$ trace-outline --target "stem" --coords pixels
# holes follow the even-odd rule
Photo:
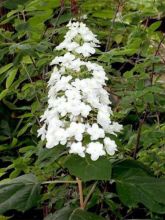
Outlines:
[[[33,84],[33,82],[29,73],[26,68],[26,67],[22,62],[21,64],[26,73],[31,84]],[[36,115],[35,117],[36,119],[40,127],[41,127],[41,124],[39,119]],[[36,99],[38,102],[39,103],[40,103],[39,99],[35,90],[35,95]],[[34,87],[34,89],[35,89],[35,88]]]
[[[163,36],[159,43],[156,51],[154,55],[155,56],[157,56],[159,52],[161,46],[165,38],[165,35],[163,35]],[[155,68],[155,64],[153,62],[152,69],[152,73],[150,75],[150,80],[151,86],[153,84],[153,80]]]
[[[119,2],[116,9],[115,14],[112,21],[112,24],[109,29],[109,34],[106,45],[105,52],[107,52],[109,48],[111,41],[111,35],[115,22],[116,17],[118,12],[119,12],[121,4],[120,1]]]
[[[156,112],[157,122],[159,127],[160,127],[160,123],[159,112]]]
[[[50,181],[46,181],[41,184],[52,184],[65,183],[72,183],[76,184],[79,182],[75,180],[76,181],[72,180],[74,181],[69,181],[65,180],[67,181],[63,180],[54,180]]]
[[[83,196],[83,192],[82,181],[78,178],[75,179],[77,180],[59,180],[45,181],[41,184],[43,185],[50,184],[63,184],[61,183],[66,184],[70,183],[74,184],[78,184],[79,198],[80,204],[80,208],[83,209],[84,209],[87,204],[89,200],[97,185],[97,182],[94,183],[87,195],[84,201]]]
[[[25,13],[26,12],[22,11],[22,15],[24,22],[26,22],[26,18]]]
[[[140,119],[139,124],[137,136],[135,149],[133,153],[133,158],[136,159],[138,150],[139,148],[140,141],[141,135],[141,130],[146,118],[147,114],[147,112],[145,112],[143,119]]]
[[[64,0],[60,0],[60,2],[61,6],[58,14],[54,25],[54,29],[55,29],[61,16],[65,10],[65,4]],[[50,36],[50,42],[52,39],[54,34],[52,34],[51,38]],[[43,36],[45,34],[44,32]],[[45,31],[46,33],[46,30]]]
[[[82,181],[78,178],[76,178],[78,185],[79,194],[80,206],[81,209],[84,209],[83,194],[82,183]]]
[[[56,28],[58,22],[60,17],[64,11],[65,9],[65,7],[64,0],[61,0],[60,3],[61,3],[61,7],[58,15],[56,19],[56,21],[54,25],[54,28]]]
[[[163,42],[165,38],[165,36],[164,34],[161,40],[158,45],[156,52],[155,51],[155,55],[156,57],[158,53],[161,45]]]
[[[97,182],[95,182],[91,188],[89,192],[84,200],[84,208],[85,208],[89,200],[97,185]]]
[[[37,70],[37,67],[34,61],[32,56],[30,56],[30,58],[35,69]]]
[[[71,11],[74,16],[77,16],[79,13],[78,1],[76,0],[71,0]]]
[[[61,8],[64,8],[65,6],[65,0],[60,0]]]
[[[46,184],[51,184],[66,183],[71,183],[78,184],[79,197],[80,203],[80,208],[83,209],[84,209],[83,193],[82,185],[82,181],[78,178],[75,178],[77,179],[72,181],[64,180],[60,180],[46,181],[42,183],[43,185]],[[87,197],[90,197],[91,193],[93,193],[90,191]],[[85,204],[86,204],[89,198],[86,198],[86,200]],[[94,189],[93,190],[91,189],[93,191]]]

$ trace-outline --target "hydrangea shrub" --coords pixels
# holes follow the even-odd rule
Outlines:
[[[69,152],[69,153],[78,155],[81,157],[85,157],[88,153],[93,161],[97,160],[99,157],[107,154],[114,155],[117,150],[117,146],[114,140],[111,141],[110,134],[116,134],[121,131],[122,127],[119,123],[111,121],[111,117],[113,113],[110,104],[111,104],[108,93],[104,88],[107,79],[106,74],[102,66],[88,60],[89,57],[95,54],[96,48],[99,47],[99,42],[96,37],[83,22],[71,21],[67,26],[69,30],[66,34],[62,43],[55,48],[57,50],[63,52],[63,56],[57,56],[52,60],[51,65],[54,66],[50,79],[48,82],[49,89],[48,96],[48,106],[41,118],[43,125],[38,131],[38,134],[42,140],[46,139],[46,148],[52,148],[60,144],[65,145]]]

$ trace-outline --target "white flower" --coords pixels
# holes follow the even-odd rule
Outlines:
[[[54,65],[57,64],[62,63],[62,65],[67,64],[69,62],[73,61],[75,58],[76,57],[72,54],[68,52],[68,54],[67,52],[64,56],[56,57],[55,56],[55,60],[54,58],[51,63],[50,64],[50,65]]]
[[[58,67],[54,67],[53,71],[49,80],[48,83],[49,86],[53,86],[61,77],[61,76],[57,68]]]
[[[95,53],[95,48],[98,47],[99,42],[96,37],[84,23],[70,21],[67,26],[69,30],[66,34],[62,43],[55,48],[57,50],[62,50],[67,52],[61,56],[57,56],[52,60],[51,65],[56,65],[53,69],[52,73],[48,82],[48,106],[41,118],[43,125],[38,131],[38,136],[41,136],[42,140],[46,139],[46,147],[51,148],[60,145],[64,145],[69,149],[69,153],[76,154],[84,158],[86,154],[90,154],[92,160],[96,160],[101,156],[106,154],[113,155],[117,149],[116,143],[106,136],[109,134],[115,134],[121,130],[122,126],[116,122],[111,122],[111,116],[113,113],[109,105],[111,104],[108,93],[104,87],[106,85],[105,81],[107,80],[106,74],[102,66],[93,62],[87,61],[83,57],[88,57]],[[90,134],[90,140],[82,147],[82,141],[84,141],[87,134]],[[99,138],[99,142],[92,142],[98,140]]]
[[[79,47],[79,44],[75,42],[69,42],[66,47],[67,47],[68,51],[72,51],[78,47]]]
[[[67,138],[65,130],[62,128],[54,129],[54,131],[53,132],[49,130],[49,129],[48,127],[48,131],[46,135],[47,140],[46,147],[49,148],[53,148],[53,147],[58,145],[59,144],[65,145],[67,141]]]
[[[92,143],[88,144],[86,151],[87,153],[91,155],[91,159],[94,161],[96,161],[99,157],[104,155],[106,154],[103,148],[103,144],[102,144],[98,142],[90,142]]]
[[[87,20],[87,14],[85,14],[80,17],[80,18],[85,20],[86,18]]]
[[[97,116],[97,123],[101,125],[105,130],[107,132],[108,132],[109,126],[111,122],[110,119],[110,114],[112,114],[111,108],[105,105],[102,105],[99,109]]]
[[[105,72],[104,71],[103,67],[95,63],[93,63],[89,61],[85,63],[87,64],[86,65],[89,71],[96,71]],[[105,74],[106,73],[104,73],[104,74]]]
[[[84,118],[88,118],[87,117],[89,114],[91,110],[91,107],[90,106],[83,103],[81,103],[81,114]]]
[[[76,48],[75,51],[76,52],[83,55],[85,57],[89,57],[90,55],[95,53],[95,49],[92,47],[90,43],[85,43],[81,46]]]
[[[104,145],[106,150],[108,154],[112,156],[113,155],[114,155],[117,150],[117,146],[115,142],[116,141],[111,140],[111,139],[107,137],[105,138],[104,139]]]
[[[116,122],[114,122],[110,125],[109,130],[110,128],[110,133],[115,134],[116,132],[120,132],[123,128],[123,126]]]
[[[82,64],[83,66],[83,62],[79,60],[81,59],[78,59],[80,58],[76,59],[69,63],[71,64],[68,64],[68,68],[74,70],[78,72],[79,70],[80,72],[80,68]]]
[[[54,86],[56,92],[60,91],[60,90],[64,91],[70,87],[69,81],[72,79],[72,76],[65,76],[67,77],[63,76],[62,76],[60,80],[55,84],[55,88]]]
[[[79,91],[77,89],[73,88],[70,89],[65,91],[65,94],[68,100],[75,100],[73,99],[80,100],[81,99],[81,95]]]
[[[41,140],[45,140],[46,136],[46,128],[45,130],[46,124],[45,124],[39,129],[38,130],[38,136],[41,136]]]
[[[77,154],[82,157],[86,157],[85,156],[84,150],[85,152],[85,147],[83,147],[81,142],[76,142],[78,143],[72,143],[70,147],[69,153]]]
[[[100,92],[100,102],[104,104],[102,105],[107,105],[111,104],[111,101],[109,100],[109,96],[107,91],[102,88]]]
[[[71,122],[70,126],[67,130],[67,133],[69,137],[73,137],[74,136],[76,141],[82,141],[83,137],[83,134],[85,130],[85,125],[81,123],[79,123]]]
[[[60,50],[65,49],[71,52],[72,51],[74,51],[78,53],[83,55],[85,57],[91,56],[89,55],[95,53],[95,49],[93,48],[98,47],[98,45],[99,41],[97,40],[95,35],[89,30],[85,24],[77,22],[69,22],[69,23],[67,26],[69,27],[69,31],[67,32],[65,36],[65,40],[58,46],[57,45],[56,50]],[[83,45],[79,45],[75,40],[76,36],[79,36],[84,42],[84,44]],[[51,64],[58,64],[56,63],[60,61],[55,60],[53,60]]]
[[[90,134],[91,138],[91,140],[96,140],[100,138],[104,138],[105,134],[103,129],[101,128],[99,128],[98,124],[94,123],[92,126],[87,129],[87,133]]]
[[[47,148],[51,148],[59,144],[65,145],[67,141],[67,136],[66,131],[62,128],[60,127],[63,126],[62,120],[61,122],[59,119],[53,118],[54,119],[50,120],[48,126],[46,136],[47,142],[46,146]]]

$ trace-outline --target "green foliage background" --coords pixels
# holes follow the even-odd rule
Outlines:
[[[55,214],[50,214],[44,220],[56,219],[77,220],[81,218],[85,220],[100,219],[121,219],[131,217],[137,208],[144,216],[154,219],[162,219],[165,212],[165,190],[164,186],[165,162],[165,101],[164,97],[165,79],[164,75],[165,67],[165,37],[163,28],[165,12],[165,2],[160,0],[82,0],[78,0],[79,15],[87,14],[86,24],[97,34],[101,44],[96,56],[91,58],[103,65],[108,75],[107,89],[113,102],[114,118],[124,125],[124,130],[116,140],[120,149],[114,158],[104,158],[98,162],[86,161],[76,156],[67,156],[67,152],[60,146],[50,150],[44,149],[44,143],[37,138],[37,130],[40,125],[39,118],[47,106],[47,84],[51,71],[49,64],[56,54],[54,48],[62,40],[66,30],[65,24],[75,15],[71,11],[71,1],[64,1],[64,7],[61,7],[61,2],[57,0],[7,0],[2,2],[3,12],[0,21],[0,101],[0,175],[1,179],[0,186],[0,213],[5,213],[9,210],[26,211],[34,207],[46,210],[50,213],[56,210]],[[86,211],[79,210],[79,197],[76,185],[61,184],[61,185],[43,184],[43,182],[58,179],[66,181],[74,180],[76,175],[84,181],[84,196],[88,195],[93,185],[95,189],[86,206]]]

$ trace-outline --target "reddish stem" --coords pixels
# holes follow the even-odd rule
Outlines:
[[[60,0],[61,8],[64,8],[65,2],[64,4],[64,0]]]
[[[76,0],[71,0],[71,11],[74,16],[77,16],[79,12],[78,1]]]

